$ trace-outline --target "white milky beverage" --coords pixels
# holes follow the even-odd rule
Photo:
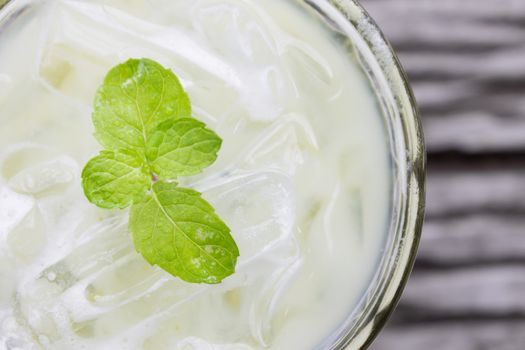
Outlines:
[[[303,350],[324,348],[326,338],[335,333],[354,310],[370,284],[383,253],[391,207],[391,172],[386,129],[373,88],[356,59],[353,44],[301,0],[62,0],[36,1],[14,0],[1,11],[0,28],[0,350],[31,349],[259,350]],[[80,173],[87,161],[102,149],[93,136],[92,103],[97,88],[110,68],[130,58],[152,58],[175,72],[191,98],[194,115],[224,139],[217,161],[200,175],[181,179],[181,185],[199,190],[230,228],[241,253],[235,273],[218,285],[189,284],[148,263],[134,248],[128,228],[128,210],[103,210],[89,203],[82,191]]]

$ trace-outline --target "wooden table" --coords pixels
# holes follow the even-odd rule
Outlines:
[[[427,217],[419,256],[414,272],[400,304],[387,327],[371,349],[380,350],[525,350],[525,0],[362,0],[363,4],[377,21],[397,51],[408,73],[422,112],[428,150],[428,176]]]

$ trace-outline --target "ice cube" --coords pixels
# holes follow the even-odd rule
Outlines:
[[[68,242],[76,229],[90,221],[99,219],[101,211],[87,201],[82,193],[78,165],[77,161],[71,157],[62,153],[56,149],[41,144],[27,143],[20,143],[6,149],[0,159],[0,173],[5,184],[0,184],[10,191],[19,194],[18,198],[29,198],[38,209],[43,222],[46,226],[48,238],[54,242],[55,250]]]
[[[10,76],[6,74],[0,74],[0,104],[2,103],[7,96],[11,88],[12,83],[11,80]]]
[[[76,161],[70,157],[64,156],[47,161],[36,163],[21,171],[9,179],[8,185],[14,190],[22,193],[31,194],[37,194],[54,190],[58,190],[78,177],[78,166]]]
[[[36,163],[47,162],[60,156],[58,151],[45,145],[33,143],[18,143],[5,148],[0,155],[0,170],[2,177],[5,181],[8,181],[19,173],[35,165]]]
[[[3,251],[4,252],[0,252],[0,280],[2,281],[2,285],[0,289],[0,323],[1,325],[2,313],[3,308],[8,306],[8,304],[12,302],[15,294],[16,288],[16,266],[12,259],[7,256],[7,252]],[[0,334],[2,333],[0,330]]]
[[[127,231],[126,217],[121,215],[120,217],[113,217],[93,226],[90,230],[79,236],[74,245],[66,256],[57,261],[56,257],[61,255],[60,250],[51,254],[46,261],[49,265],[38,273],[33,279],[26,281],[18,291],[18,300],[21,315],[27,322],[33,332],[44,337],[51,344],[61,339],[58,335],[62,335],[65,340],[68,334],[74,335],[69,318],[70,311],[67,307],[71,301],[67,296],[72,294],[75,298],[72,303],[72,309],[78,309],[89,306],[89,298],[84,293],[86,284],[107,268],[111,268],[132,251],[131,241]],[[76,291],[81,291],[77,296]],[[74,291],[68,294],[70,290]]]
[[[39,274],[40,279],[46,280],[50,283],[60,286],[60,292],[65,291],[79,281],[97,274],[101,272],[104,268],[109,266],[128,254],[132,249],[125,218],[117,216],[106,219],[101,222],[94,225],[81,235],[80,235],[67,255],[58,261],[47,267]]]
[[[108,38],[115,35],[108,36],[101,27],[93,25],[91,29],[83,16],[67,9],[74,4],[61,3],[63,4],[55,4],[51,14],[50,26],[41,44],[42,49],[37,75],[45,86],[53,91],[57,91],[66,96],[78,99],[87,105],[91,104],[93,95],[108,69],[117,59],[114,55],[108,54],[115,51],[111,50],[105,52],[104,48],[109,48]]]
[[[92,229],[93,222],[102,222],[118,214],[118,212],[101,210],[87,201],[84,194],[83,194],[79,175],[73,185],[64,188],[61,192],[53,193],[44,192],[38,196],[36,204],[43,219],[46,229],[46,234],[50,242],[52,242],[54,253],[63,256],[78,245],[78,240],[84,234]]]
[[[32,338],[32,333],[27,325],[26,320],[21,317],[20,316],[17,311],[10,310],[10,312],[0,313],[0,349],[5,350],[35,350],[39,349],[34,342]]]
[[[258,138],[248,147],[248,151],[242,157],[238,164],[239,167],[251,169],[255,168],[270,169],[277,170],[289,175],[294,175],[298,166],[302,164],[309,153],[315,152],[318,148],[315,132],[314,132],[304,116],[294,113],[282,117],[264,130]]]
[[[315,49],[304,42],[297,42],[293,41],[286,44],[283,55],[284,64],[287,68],[288,79],[291,81],[294,88],[294,95],[289,97],[289,104],[293,107],[298,106],[303,111],[307,111],[311,123],[321,123],[316,129],[322,130],[326,129],[321,127],[326,121],[324,117],[328,114],[340,114],[339,110],[334,109],[344,92],[344,88],[343,80],[335,78],[334,62]],[[318,103],[320,100],[326,102],[322,104]]]
[[[52,15],[51,27],[42,44],[43,49],[42,58],[38,65],[38,75],[44,85],[52,90],[81,101],[87,105],[91,105],[93,93],[101,83],[106,72],[113,66],[129,58],[150,57],[173,69],[179,76],[185,86],[191,86],[196,81],[220,81],[229,86],[240,86],[240,80],[234,68],[211,53],[209,49],[189,34],[172,26],[163,26],[146,21],[114,7],[84,2],[63,2],[55,5]],[[108,36],[108,31],[113,34]]]
[[[295,218],[295,201],[292,183],[288,177],[276,172],[269,171],[265,172],[249,173],[195,184],[197,188],[205,193],[205,198],[211,202],[220,216],[230,227],[241,252],[240,261],[248,261],[258,254],[263,252],[282,240],[290,239],[293,234],[293,230]]]
[[[161,270],[149,264],[144,258],[137,254],[128,254],[126,258],[118,261],[115,266],[109,269],[105,269],[99,274],[93,277],[85,289],[85,296],[90,302],[99,306],[112,306],[120,304],[122,300],[126,300],[130,299],[134,296],[146,291],[154,284],[162,279],[163,275]]]
[[[192,11],[194,27],[202,34],[216,51],[230,60],[238,61],[241,59],[246,62],[251,62],[260,65],[266,65],[273,62],[277,53],[277,47],[271,35],[267,30],[271,19],[254,10],[255,6],[248,6],[236,1],[224,1],[220,3],[208,2],[202,2],[196,5]]]
[[[279,31],[275,26],[272,19],[255,10],[256,6],[246,6],[239,2],[225,1],[219,4],[212,2],[202,2],[196,5],[192,12],[194,26],[201,34],[210,47],[214,49],[216,55],[226,58],[228,62],[232,62],[239,76],[243,77],[237,89],[241,96],[241,104],[246,110],[248,118],[259,121],[271,121],[276,119],[282,111],[282,107],[292,91],[291,86],[284,71],[275,58],[279,56],[279,48],[274,35],[279,35]],[[274,32],[268,31],[273,26]]]
[[[288,66],[295,82],[295,86],[298,88],[314,89],[314,91],[308,91],[309,95],[315,94],[318,97],[320,92],[326,94],[327,88],[332,90],[336,88],[340,88],[340,86],[334,86],[335,82],[332,66],[322,54],[304,42],[295,42],[287,44],[283,58],[288,62]]]
[[[242,344],[214,344],[210,342],[200,338],[194,337],[188,337],[176,342],[172,342],[173,346],[168,348],[179,350],[253,350],[253,348],[249,346]]]
[[[6,243],[10,250],[10,252],[23,261],[28,262],[36,258],[46,241],[45,228],[42,218],[37,207],[34,207],[23,219],[20,223],[9,232]]]
[[[254,299],[250,306],[249,319],[250,331],[253,338],[260,345],[266,347],[270,346],[273,332],[273,322],[275,317],[277,305],[283,295],[289,284],[296,275],[303,264],[303,260],[300,256],[298,245],[295,241],[294,244],[287,247],[286,252],[288,256],[277,264],[273,272],[264,277],[265,279],[254,285],[246,294],[246,298],[253,295]]]
[[[30,343],[29,336],[25,339],[21,339],[18,335],[13,335],[13,336],[6,338],[3,336],[0,336],[0,345],[4,346],[6,346],[1,349],[4,350],[35,350],[37,349],[34,345]],[[2,340],[2,338],[5,338],[5,340]]]
[[[6,238],[10,231],[18,225],[28,214],[34,207],[35,203],[33,197],[17,193],[8,188],[0,182],[0,239],[2,240]]]

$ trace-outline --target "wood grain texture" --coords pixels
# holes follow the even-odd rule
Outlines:
[[[484,350],[525,350],[525,0],[361,0],[363,5],[379,24],[397,51],[408,74],[421,109],[428,150],[428,176],[427,217],[416,267],[398,308],[386,328],[371,348],[377,350]]]

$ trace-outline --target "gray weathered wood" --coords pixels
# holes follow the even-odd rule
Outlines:
[[[489,213],[493,212],[508,213],[525,213],[525,170],[500,170],[496,169],[482,170],[474,166],[471,170],[462,170],[448,169],[437,171],[429,171],[427,190],[427,217],[431,218],[437,216],[443,217],[445,223],[448,216],[456,216],[462,214],[480,212]]]
[[[409,76],[421,109],[428,149],[428,213],[419,255],[413,275],[398,307],[387,327],[372,347],[377,350],[401,349],[406,350],[502,350],[525,350],[525,196],[525,0],[361,0],[363,4],[380,25],[396,49]]]
[[[477,213],[445,220],[440,218],[427,220],[419,252],[418,267],[424,267],[438,269],[455,269],[462,266],[472,266],[511,263],[520,263],[525,265],[525,216],[505,215],[489,213]]]
[[[444,324],[420,325],[413,325],[408,327],[392,328],[392,331],[387,332],[377,340],[374,346],[375,349],[398,350],[412,349],[425,350],[449,350],[453,349],[468,350],[522,350],[525,343],[525,321],[490,321],[488,322],[474,322],[470,323],[460,322],[452,322]]]
[[[475,267],[459,268],[448,270],[439,269],[431,270],[416,270],[412,277],[411,282],[405,291],[405,296],[396,319],[412,323],[420,321],[430,321],[454,319],[468,319],[477,317],[496,318],[504,318],[508,315],[525,317],[525,300],[522,295],[525,288],[525,266],[521,264],[504,264],[489,266],[484,265]]]
[[[496,117],[485,111],[476,113],[472,112],[458,112],[457,114],[449,113],[448,118],[425,118],[424,125],[426,131],[427,147],[432,151],[460,150],[465,152],[502,151],[512,151],[525,149],[525,118],[511,117]],[[515,108],[525,110],[525,99],[515,102],[524,106]]]

